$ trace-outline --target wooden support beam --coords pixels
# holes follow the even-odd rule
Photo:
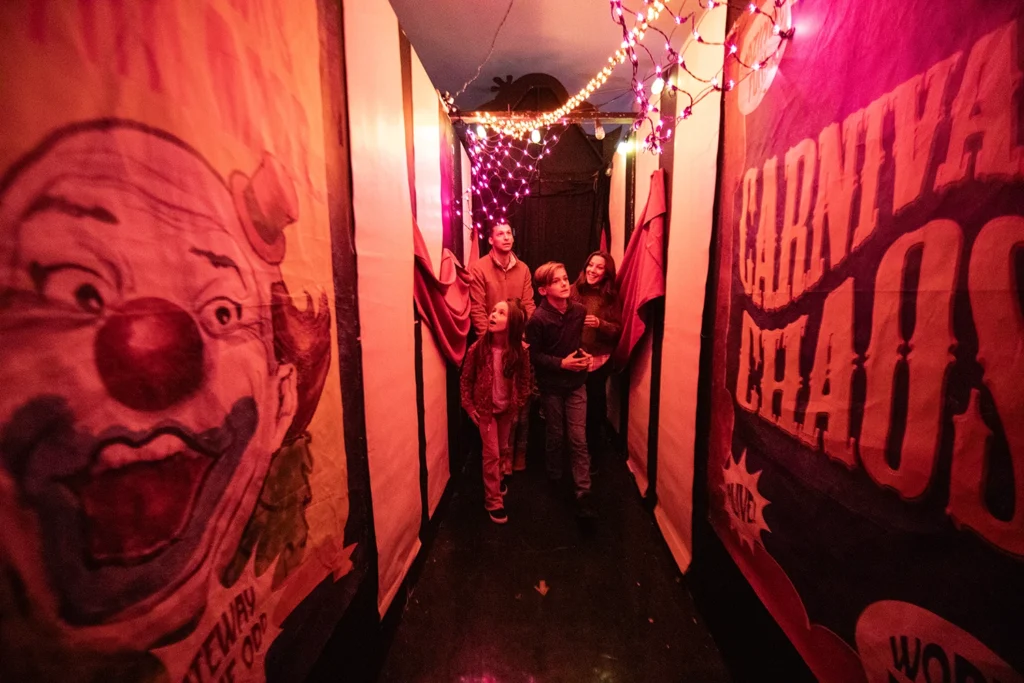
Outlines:
[[[599,121],[603,124],[622,124],[631,123],[636,119],[637,113],[631,112],[610,112],[592,111],[582,112],[574,111],[563,116],[559,121],[563,123],[583,123]],[[488,116],[508,120],[525,120],[534,119],[544,115],[549,112],[466,112],[452,118],[467,124],[485,123]]]

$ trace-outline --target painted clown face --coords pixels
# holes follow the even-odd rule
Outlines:
[[[202,610],[208,586],[234,550],[271,460],[296,412],[295,368],[274,359],[270,298],[280,272],[257,253],[244,224],[245,194],[231,191],[194,151],[159,133],[122,125],[78,129],[52,139],[8,174],[0,193],[0,504],[0,558],[5,548],[20,572],[44,587],[55,618],[72,630],[148,643],[186,624]]]

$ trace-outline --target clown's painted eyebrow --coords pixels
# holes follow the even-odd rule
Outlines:
[[[189,251],[193,254],[204,257],[216,268],[233,268],[244,283],[244,279],[240,269],[236,262],[228,256],[205,250],[192,247]]]
[[[42,195],[34,201],[22,215],[22,220],[26,220],[36,214],[51,211],[55,211],[75,217],[87,217],[104,223],[116,225],[120,222],[111,211],[101,206],[88,206],[76,203],[63,197],[55,195]]]

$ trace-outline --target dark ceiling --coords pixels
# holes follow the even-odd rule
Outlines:
[[[390,0],[399,21],[435,86],[441,91],[455,93],[472,78],[487,57],[493,39],[495,48],[476,79],[455,102],[463,111],[470,111],[493,98],[493,78],[517,77],[536,72],[548,74],[558,79],[571,94],[583,88],[621,44],[623,31],[612,19],[609,1],[605,0],[429,0],[428,0]],[[589,101],[604,111],[629,111],[631,107],[630,85],[631,71],[625,66],[619,66],[605,84]],[[652,31],[644,42],[660,56],[663,39]],[[667,28],[674,26],[671,18],[665,13],[656,25]],[[677,1],[668,3],[674,9],[692,0]],[[637,7],[643,7],[642,0],[636,0]]]

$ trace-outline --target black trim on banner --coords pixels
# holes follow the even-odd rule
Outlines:
[[[422,514],[420,533],[421,541],[426,531],[429,520],[428,484],[427,443],[425,425],[425,395],[423,365],[423,321],[417,314],[414,326],[416,403],[418,416],[417,432],[418,436],[418,458],[420,470],[419,478]]]
[[[354,218],[352,202],[352,176],[343,14],[340,0],[318,0],[320,55],[320,73],[323,107],[325,166],[335,304],[335,318],[343,416],[343,430],[349,494],[349,508],[344,535],[345,546],[357,544],[352,556],[353,570],[336,584],[331,577],[319,585],[283,623],[283,630],[268,654],[266,672],[268,681],[335,680],[342,671],[349,680],[370,680],[373,662],[366,652],[374,646],[378,623],[376,600],[379,588],[378,561],[367,449]],[[293,624],[297,633],[289,643],[289,655],[275,658],[275,648]]]
[[[461,162],[461,143],[447,114],[439,102],[440,151],[442,217],[444,225],[443,246],[451,251],[464,266]],[[460,368],[446,362],[446,393],[449,473],[450,478],[462,470],[465,462],[462,434],[464,426],[462,414],[460,390]]]
[[[722,199],[721,183],[724,170],[725,136],[725,97],[720,102],[719,139],[717,149],[715,191],[709,249],[709,259],[701,326],[701,344],[699,349],[693,466],[694,470],[692,502],[693,506],[693,564],[698,565],[703,554],[698,548],[709,542],[719,543],[708,520],[709,497],[707,479],[711,426],[714,335],[717,309],[717,287],[719,272],[720,235],[722,230],[720,214]]]
[[[461,472],[465,464],[466,458],[463,451],[464,445],[462,434],[464,428],[462,414],[460,388],[460,367],[448,364],[446,370],[446,392],[448,411],[449,478],[453,478]]]
[[[358,265],[356,255],[349,125],[343,17],[339,0],[319,0],[320,9],[332,22],[321,22],[322,39],[321,79],[330,96],[324,98],[325,136],[325,152],[337,149],[337,155],[325,154],[327,165],[328,206],[331,230],[339,366],[346,369],[339,373],[341,384],[344,438],[350,491],[354,489],[353,482],[359,483],[362,505],[353,505],[355,498],[351,499],[345,534],[345,543],[363,541],[367,547],[367,557],[372,563],[372,570],[367,578],[376,583],[378,574],[375,532],[373,518],[366,431],[360,321],[358,302]]]
[[[665,299],[661,298],[648,304],[648,326],[652,334],[652,348],[649,413],[647,446],[648,454],[647,467],[648,487],[645,498],[652,507],[657,503],[657,481],[660,411],[660,399],[665,303]]]

